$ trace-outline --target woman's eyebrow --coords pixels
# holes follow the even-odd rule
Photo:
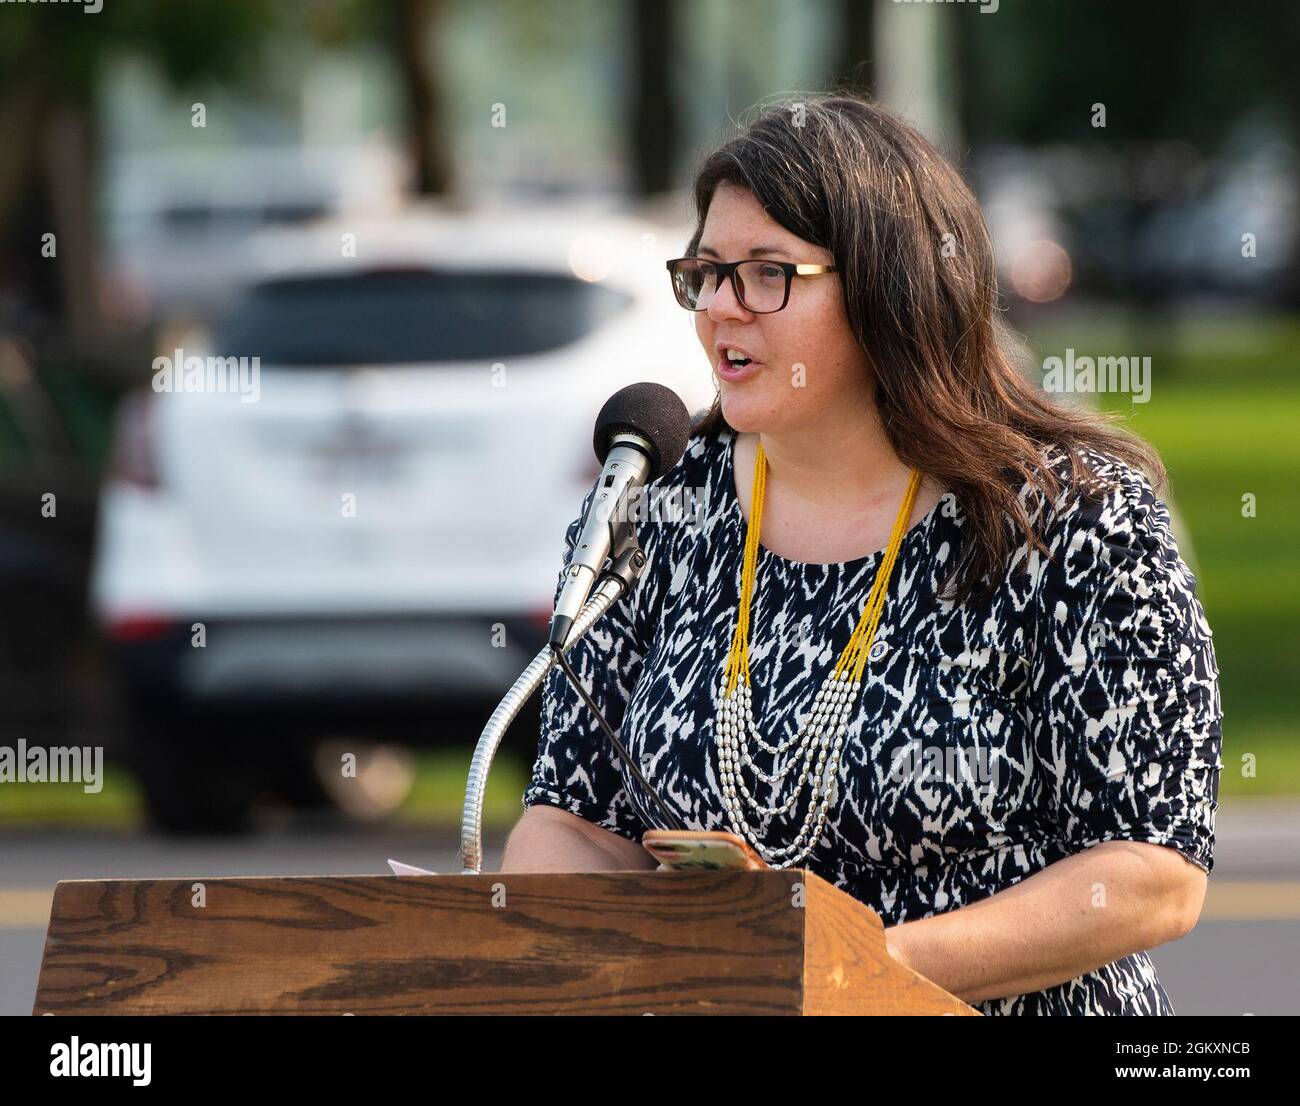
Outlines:
[[[767,254],[780,254],[787,257],[792,256],[789,252],[780,247],[772,245],[753,247],[749,252],[749,257],[756,257]],[[719,253],[711,247],[706,245],[702,245],[697,248],[697,254],[701,255],[706,254],[716,257],[720,257]]]

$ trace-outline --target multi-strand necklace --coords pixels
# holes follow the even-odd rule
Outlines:
[[[759,547],[766,478],[766,461],[761,441],[756,456],[750,519],[746,532],[738,619],[724,670],[715,734],[723,801],[733,832],[748,842],[769,866],[780,868],[798,866],[819,840],[828,815],[849,720],[855,708],[864,667],[875,636],[894,564],[903,540],[922,475],[913,469],[895,523],[865,606],[850,641],[816,695],[809,720],[789,739],[771,745],[760,733],[752,716],[748,654],[749,623]],[[756,813],[762,821],[791,811],[809,783],[812,789],[800,831],[790,845],[769,847],[747,823],[747,810]],[[747,770],[756,778],[789,793],[777,805],[765,805],[755,798],[743,776]],[[774,770],[766,774],[753,762],[751,747],[772,755]],[[784,778],[797,768],[795,786],[785,789]]]

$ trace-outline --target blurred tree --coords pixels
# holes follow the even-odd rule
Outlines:
[[[75,5],[49,5],[32,12],[5,11],[0,23],[0,70],[6,75],[0,102],[0,146],[7,154],[0,162],[0,262],[8,271],[0,275],[37,298],[33,306],[47,317],[59,319],[74,338],[91,336],[100,329],[96,297],[98,128],[93,102],[107,62],[116,52],[147,51],[174,85],[185,88],[212,79],[235,79],[250,72],[260,59],[259,47],[276,24],[280,7],[267,0],[225,0],[220,4],[179,5],[165,0],[135,0],[130,4],[107,4],[94,15]],[[47,279],[51,268],[41,255],[42,234],[56,234],[58,264],[54,280]]]
[[[405,108],[407,145],[414,171],[414,190],[421,195],[439,195],[451,191],[454,178],[449,129],[435,61],[440,28],[447,13],[443,0],[318,0],[304,3],[301,14],[306,30],[317,42],[340,49],[359,39],[376,42],[396,63]]]
[[[450,186],[450,155],[431,54],[442,0],[320,0],[285,3],[274,0],[224,0],[185,5],[170,0],[132,0],[127,4],[107,3],[94,15],[75,5],[52,5],[30,12],[0,11],[0,147],[6,154],[0,161],[0,282],[23,289],[32,308],[78,340],[100,332],[96,287],[99,126],[95,102],[106,68],[115,57],[131,53],[149,58],[175,89],[196,89],[255,82],[275,71],[271,49],[277,39],[304,34],[325,45],[342,46],[358,38],[372,38],[392,53],[400,69],[408,116],[408,132],[420,193],[441,193]],[[56,234],[58,265],[52,266],[41,256],[42,234]]]
[[[1216,0],[1097,0],[1084,4],[1002,4],[997,14],[985,19],[973,11],[954,11],[958,41],[962,116],[968,140],[975,146],[995,142],[1101,144],[1123,158],[1131,181],[1130,242],[1155,205],[1144,182],[1152,169],[1146,159],[1153,144],[1173,139],[1189,142],[1205,155],[1219,153],[1245,119],[1272,118],[1285,128],[1292,148],[1300,152],[1300,66],[1295,65],[1295,46],[1300,40],[1300,7],[1291,0],[1260,0],[1228,10]],[[1287,286],[1278,293],[1291,304],[1300,305],[1300,239],[1297,235]],[[1092,126],[1093,104],[1105,104],[1105,129]],[[1171,182],[1177,190],[1192,187],[1187,179]]]
[[[876,79],[875,62],[874,5],[871,0],[839,0],[839,20],[837,78],[840,85],[869,95],[873,93]]]
[[[676,55],[677,0],[632,0],[634,72],[632,76],[630,146],[633,188],[642,196],[669,191],[677,182],[673,171],[680,121],[673,72]]]
[[[452,183],[452,166],[438,83],[431,60],[431,45],[442,10],[441,0],[394,0],[390,21],[391,47],[398,63],[407,112],[407,131],[415,172],[415,191],[422,195],[439,195],[449,191]]]

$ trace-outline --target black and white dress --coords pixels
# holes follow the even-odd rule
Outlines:
[[[1222,720],[1211,632],[1171,533],[1168,511],[1139,471],[1108,455],[1088,452],[1087,459],[1114,488],[1095,503],[1070,490],[1047,508],[1050,559],[1021,546],[994,596],[957,605],[937,596],[964,539],[963,509],[952,491],[906,533],[850,723],[826,828],[804,865],[878,912],[887,927],[971,904],[1099,841],[1118,839],[1164,844],[1209,872],[1212,862]],[[720,795],[714,728],[722,671],[736,621],[745,530],[733,469],[734,435],[725,428],[715,438],[693,437],[681,462],[650,487],[658,492],[637,532],[650,561],[634,592],[612,608],[570,652],[572,664],[645,775],[688,829],[730,830]],[[790,561],[760,547],[749,645],[754,719],[769,743],[777,744],[807,718],[818,688],[851,637],[882,554],[830,565]],[[545,682],[538,754],[523,805],[552,804],[632,839],[661,824],[658,809],[616,759],[596,721],[556,668]],[[978,1003],[985,1014],[1171,1014],[1169,1000],[1145,951],[1042,991]],[[793,842],[806,809],[807,793],[787,815],[768,818],[762,839],[773,847]],[[765,806],[784,798],[747,771],[746,783]],[[576,540],[577,518],[566,534],[566,559]],[[685,521],[673,517],[671,493],[679,498]],[[775,766],[755,752],[755,765],[770,774]]]

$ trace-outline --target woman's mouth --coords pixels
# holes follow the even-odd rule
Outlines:
[[[748,378],[756,372],[761,363],[745,358],[730,359],[725,350],[715,366],[715,371],[719,378],[730,382],[734,382]]]

